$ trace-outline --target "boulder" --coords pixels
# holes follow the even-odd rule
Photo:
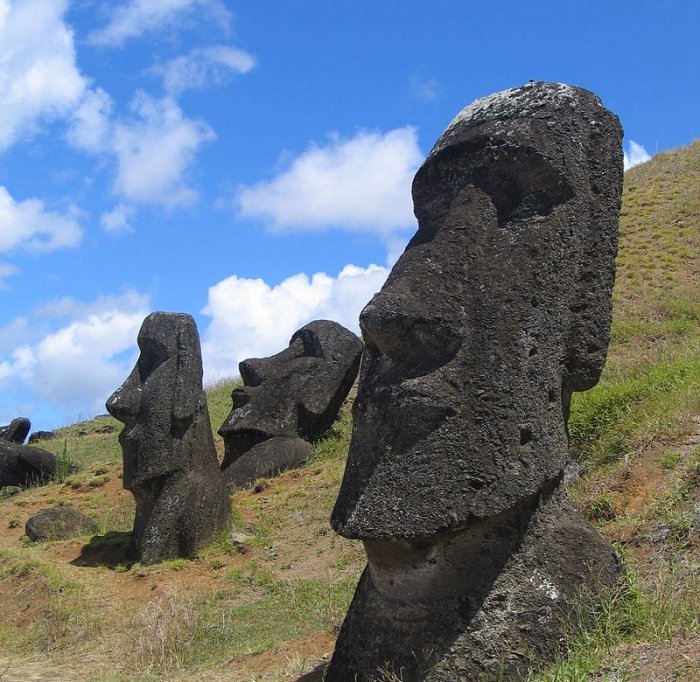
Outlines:
[[[51,480],[57,470],[57,460],[54,454],[33,446],[21,445],[0,439],[0,487],[7,486],[20,486],[24,487],[43,484]]]
[[[29,419],[25,417],[17,417],[11,421],[9,425],[0,427],[0,439],[20,444],[24,443],[31,428],[31,423]]]
[[[129,557],[146,564],[178,557],[190,557],[228,525],[230,514],[230,501],[216,455],[205,394],[202,388],[202,366],[199,336],[193,318],[185,314],[156,312],[145,319],[138,336],[138,344],[141,352],[135,368],[123,384],[107,401],[108,412],[125,425],[119,437],[123,455],[123,486],[134,494],[136,502],[136,512]]]
[[[244,360],[238,365],[244,385],[232,392],[233,408],[219,431],[225,442],[225,456],[221,466],[227,481],[231,487],[248,484],[255,471],[268,471],[267,476],[301,464],[311,453],[310,447],[297,442],[301,439],[310,443],[321,437],[331,426],[357,375],[363,343],[357,336],[337,323],[325,319],[309,323],[294,333],[287,349],[269,358]],[[256,465],[255,457],[263,458]]]
[[[549,658],[561,647],[570,610],[616,580],[620,564],[611,546],[571,506],[562,483],[567,456],[566,424],[572,392],[590,389],[599,379],[608,347],[622,177],[621,126],[593,93],[563,84],[533,83],[478,100],[458,114],[442,135],[413,180],[413,201],[419,227],[382,289],[362,311],[360,322],[365,343],[349,458],[331,523],[338,534],[363,541],[369,561],[339,636],[327,677],[335,682],[376,680],[380,669],[402,675],[400,679],[437,681],[517,679],[535,662]]]
[[[39,511],[27,520],[25,527],[25,533],[30,540],[37,542],[48,540],[62,540],[95,532],[95,526],[92,520],[81,512],[73,508],[57,506]]]

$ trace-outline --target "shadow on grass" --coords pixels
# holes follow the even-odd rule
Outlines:
[[[327,664],[323,663],[317,667],[298,678],[295,682],[323,682],[324,678],[324,674]]]
[[[128,559],[127,555],[132,533],[128,532],[121,532],[111,531],[101,536],[97,535],[92,537],[88,543],[84,545],[79,556],[69,563],[76,566],[91,567],[106,567],[113,568],[119,565],[129,565],[133,562]]]

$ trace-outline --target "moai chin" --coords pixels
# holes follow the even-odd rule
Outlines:
[[[612,582],[620,568],[611,546],[570,506],[561,482],[567,454],[566,421],[572,392],[590,389],[598,380],[607,354],[622,178],[621,126],[593,93],[563,84],[533,83],[478,100],[461,112],[444,132],[413,180],[413,200],[419,228],[381,290],[361,312],[361,326],[365,344],[348,464],[331,522],[340,535],[363,540],[369,561],[338,639],[327,677],[332,682],[379,680],[380,670],[395,672],[404,680],[514,679],[534,660],[550,657],[560,645],[568,609],[587,592]]]
[[[230,514],[230,499],[218,464],[202,382],[202,364],[199,338],[194,318],[185,314],[155,312],[145,318],[138,336],[140,355],[135,367],[124,383],[108,400],[106,406],[109,413],[125,425],[119,437],[123,455],[123,486],[134,494],[136,502],[136,514],[129,553],[131,558],[145,564],[172,558],[193,556],[199,548],[226,527]]]

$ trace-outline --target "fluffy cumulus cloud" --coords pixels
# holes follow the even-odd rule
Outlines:
[[[624,152],[624,169],[627,170],[637,165],[650,160],[651,156],[642,145],[632,140],[630,140],[626,150]]]
[[[135,339],[143,319],[148,313],[148,298],[133,291],[119,296],[103,297],[87,304],[68,298],[60,299],[35,310],[30,321],[21,317],[0,330],[0,390],[23,391],[25,403],[46,401],[64,412],[65,416],[80,414],[85,415],[103,411],[105,399],[126,377],[136,357]]]
[[[111,155],[116,161],[116,176],[114,187],[116,193],[131,202],[158,204],[171,207],[191,204],[196,198],[196,192],[186,183],[185,174],[192,164],[201,145],[215,138],[214,132],[205,122],[187,117],[172,97],[155,98],[144,92],[138,92],[131,103],[131,116],[123,120],[112,120],[112,100],[100,89],[88,93],[76,110],[69,133],[69,140],[77,147],[91,153]],[[109,231],[124,231],[128,225],[128,212],[123,206],[102,218],[102,227]]]
[[[118,159],[118,171],[115,186],[118,193],[132,201],[151,202],[172,206],[190,204],[196,197],[196,193],[183,182],[183,174],[192,162],[200,146],[215,137],[213,130],[204,122],[187,118],[174,100],[168,98],[157,100],[141,92],[134,101],[132,108],[139,119],[128,124],[118,123],[114,130],[114,150]]]
[[[218,24],[221,28],[227,29],[230,19],[230,13],[223,2],[216,0],[130,0],[115,6],[110,3],[105,5],[110,7],[107,25],[91,33],[89,37],[93,44],[117,47],[122,45],[127,39],[134,38],[156,30],[166,28],[171,30],[187,23],[195,12]]]
[[[77,246],[82,236],[82,231],[76,218],[77,209],[73,209],[64,214],[46,210],[43,202],[35,198],[17,201],[11,196],[5,187],[0,186],[0,253],[21,249],[34,252],[47,252],[61,248]]]
[[[295,330],[314,319],[331,319],[358,333],[358,314],[372,296],[380,289],[388,275],[389,269],[375,264],[365,268],[348,265],[335,278],[321,272],[313,275],[298,274],[288,278],[274,287],[259,279],[245,279],[234,276],[227,278],[209,289],[208,303],[202,312],[212,319],[203,334],[203,349],[205,377],[208,381],[237,374],[239,361],[249,357],[264,357],[285,348]]]
[[[208,47],[192,49],[188,54],[180,56],[168,62],[153,67],[152,71],[161,77],[166,91],[172,95],[176,95],[188,90],[199,89],[213,85],[220,85],[226,82],[232,75],[248,73],[256,64],[255,59],[246,51],[226,45],[217,45]]]
[[[335,227],[355,231],[366,231],[388,236],[394,232],[415,225],[410,190],[413,177],[423,158],[415,128],[409,126],[384,133],[362,131],[349,140],[333,135],[325,145],[314,145],[293,160],[287,169],[271,180],[238,189],[236,203],[242,216],[262,220],[275,230],[315,231]]]
[[[73,34],[62,19],[69,2],[64,0],[0,0],[0,110],[0,150],[9,146],[23,135],[32,133],[38,121],[67,115],[80,100],[86,88],[86,82],[76,64]]]

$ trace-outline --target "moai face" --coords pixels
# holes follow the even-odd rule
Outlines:
[[[232,392],[233,409],[218,432],[226,441],[227,450],[224,468],[243,453],[256,444],[274,437],[300,437],[307,440],[314,440],[330,426],[356,375],[362,344],[356,336],[335,322],[322,320],[309,323],[294,333],[288,348],[269,358],[243,360],[238,367],[245,385]]]
[[[362,311],[361,324],[365,345],[349,460],[331,523],[340,534],[371,542],[388,539],[416,541],[459,530],[501,513],[532,496],[561,474],[567,447],[565,424],[571,391],[589,389],[599,378],[608,344],[621,173],[619,124],[593,94],[563,85],[535,84],[480,100],[463,111],[446,130],[413,181],[413,198],[419,228],[382,289]],[[549,126],[553,118],[567,121],[566,126]]]
[[[138,345],[141,352],[136,365],[124,383],[106,402],[109,413],[126,425],[118,437],[123,453],[124,468],[123,481],[125,488],[132,490],[150,481],[188,467],[187,448],[174,447],[188,430],[197,412],[201,389],[201,362],[198,336],[194,320],[187,314],[153,313],[145,319],[138,336]]]

